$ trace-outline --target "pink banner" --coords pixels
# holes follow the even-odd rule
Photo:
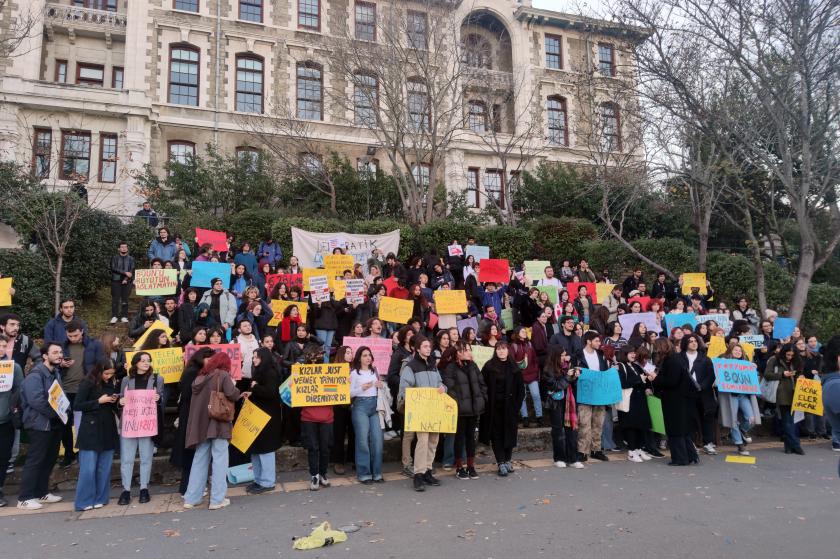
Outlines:
[[[198,346],[191,344],[184,347],[184,362],[187,363],[192,356],[201,347],[209,347],[215,353],[222,351],[227,353],[231,360],[231,378],[235,381],[242,379],[242,355],[240,346],[237,342],[236,344],[206,344]]]
[[[374,362],[374,366],[380,376],[383,376],[387,374],[393,347],[392,342],[390,338],[386,338],[364,337],[360,338],[345,336],[342,344],[352,348],[354,355],[359,347],[365,346],[369,347],[373,355]]]
[[[126,438],[137,438],[154,436],[158,434],[158,403],[156,399],[157,392],[153,389],[135,390],[128,389],[125,393],[125,403],[123,408],[121,424],[122,428],[121,435]]]

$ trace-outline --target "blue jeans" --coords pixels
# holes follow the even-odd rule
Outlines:
[[[794,423],[794,419],[791,413],[791,406],[782,406],[778,406],[781,419],[784,443],[786,449],[794,449],[800,447],[800,442],[797,425]]]
[[[752,424],[753,409],[750,396],[745,394],[730,394],[730,402],[732,418],[732,425],[730,433],[733,442],[737,445],[743,444],[743,436],[747,435]],[[739,410],[742,416],[742,419],[739,423],[738,418]]]
[[[809,413],[805,413],[805,429],[811,437],[815,435],[820,436],[826,434],[826,424],[825,417]]]
[[[276,483],[276,465],[274,452],[260,454],[251,454],[251,459],[254,475],[254,482],[264,488],[273,488]]]
[[[324,354],[324,363],[330,363],[330,351],[335,333],[335,330],[316,330],[315,332],[318,339],[323,342]]]
[[[75,509],[78,511],[97,504],[106,505],[109,500],[110,478],[114,450],[107,450],[100,452],[89,450],[79,450],[79,475],[77,483],[75,501]]]
[[[227,487],[228,455],[229,440],[217,438],[203,441],[196,446],[188,486],[183,498],[186,504],[196,505],[201,501],[206,484],[212,454],[212,478],[210,496],[210,504],[221,504],[225,499]]]
[[[139,470],[140,478],[140,489],[147,489],[151,474],[154,449],[154,444],[151,437],[131,438],[120,437],[120,467],[122,484],[125,491],[130,491],[133,474],[135,456],[139,450],[140,464]]]
[[[536,418],[542,418],[543,413],[539,387],[539,381],[533,381],[526,384],[526,387],[530,393],[533,402]],[[528,413],[526,400],[523,399],[523,402],[520,411],[521,417],[527,419]]]
[[[383,442],[383,434],[381,429],[379,415],[376,409],[377,403],[377,397],[357,397],[353,399],[351,411],[353,427],[355,434],[355,455],[357,476],[360,481],[382,478]]]
[[[612,406],[606,406],[601,436],[601,446],[602,450],[612,450],[617,448],[617,446],[613,439],[613,426]]]

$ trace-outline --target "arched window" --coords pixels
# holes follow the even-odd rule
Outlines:
[[[621,130],[620,109],[615,103],[605,102],[600,105],[602,136],[602,146],[605,150],[614,151],[621,151]]]
[[[199,68],[200,54],[198,49],[189,45],[171,45],[170,50],[169,79],[169,95],[168,99],[170,103],[194,106],[198,106],[199,94]]]
[[[320,65],[310,62],[302,62],[297,65],[297,117],[302,119],[315,120],[323,120],[323,83],[322,70]]]
[[[568,146],[567,106],[565,98],[558,96],[550,96],[547,101],[548,138],[550,143],[558,145]]]
[[[246,54],[236,56],[236,111],[256,113],[263,113],[263,59],[255,55]]]
[[[426,85],[424,81],[420,78],[415,77],[408,79],[407,86],[407,103],[409,115],[409,122],[411,126],[415,131],[426,130],[430,129],[431,119],[431,111],[430,102]]]
[[[364,73],[359,73],[354,75],[354,98],[353,96],[355,119],[355,124],[361,126],[371,127],[375,126],[377,122],[378,100],[378,80],[376,76]]]
[[[482,101],[468,101],[468,126],[471,131],[478,133],[483,133],[487,132],[488,117],[486,104]]]
[[[169,141],[169,158],[170,162],[182,164],[187,164],[195,155],[195,144],[192,142],[177,140]]]
[[[492,48],[490,42],[479,34],[469,34],[463,40],[463,59],[465,64],[471,67],[488,69],[492,69]]]

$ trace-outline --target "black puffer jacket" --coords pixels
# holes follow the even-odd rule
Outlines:
[[[473,361],[466,361],[459,365],[455,362],[449,364],[443,372],[442,378],[448,394],[458,402],[458,416],[480,416],[486,410],[488,393],[484,378]]]

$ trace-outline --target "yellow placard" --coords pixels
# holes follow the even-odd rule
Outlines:
[[[150,355],[152,362],[153,371],[162,376],[166,384],[179,382],[184,368],[184,362],[183,349],[178,346],[173,348],[165,348],[153,350],[146,350]],[[126,352],[126,363],[130,364],[133,357],[137,352]]]
[[[332,279],[336,277],[342,277],[345,270],[349,270],[352,272],[355,262],[353,255],[337,254],[324,255],[323,267],[327,270],[327,276]]]
[[[13,278],[9,277],[4,278],[0,278],[0,307],[11,306],[12,304],[12,296],[10,292],[13,282]]]
[[[712,336],[708,345],[707,350],[707,357],[711,358],[715,358],[727,352],[727,346],[724,338],[720,336]]]
[[[407,324],[412,317],[413,309],[413,301],[390,297],[383,297],[380,301],[378,318],[384,321],[402,324]]]
[[[292,407],[323,406],[350,404],[349,363],[323,363],[321,364],[293,364],[291,378],[290,387],[292,398]]]
[[[438,290],[434,292],[434,298],[437,314],[461,314],[467,312],[467,304],[466,291],[462,290]]]
[[[14,371],[15,361],[0,361],[0,393],[7,392],[12,389],[14,382]]]
[[[134,348],[139,349],[143,344],[146,340],[150,333],[154,330],[160,329],[165,331],[168,337],[172,338],[173,330],[168,326],[160,320],[156,320],[143,334],[139,339],[135,341]]]
[[[343,280],[337,280],[336,278],[331,286],[334,292],[333,296],[336,301],[340,301],[346,297],[346,282]]]
[[[308,306],[307,302],[278,300],[271,300],[271,306],[273,314],[272,319],[268,322],[268,326],[278,326],[282,320],[286,308],[290,306],[297,306],[299,311],[302,323],[306,323],[307,318]]]
[[[823,406],[821,382],[817,380],[810,380],[804,377],[799,377],[796,382],[791,412],[800,411],[820,416],[824,414]]]
[[[405,431],[418,432],[456,433],[458,410],[457,402],[445,393],[439,393],[438,388],[407,388],[405,395]]]
[[[596,295],[598,304],[603,304],[608,298],[612,292],[616,284],[600,283],[595,283],[596,291]]]
[[[254,441],[270,420],[271,416],[263,411],[257,406],[248,400],[246,400],[241,409],[237,420],[232,429],[231,444],[243,453],[247,453]]]
[[[473,361],[474,361],[480,371],[488,361],[493,358],[495,348],[486,346],[473,345],[471,348],[472,350]]]
[[[310,278],[322,276],[326,276],[327,278],[330,289],[333,290],[336,282],[335,278],[328,275],[328,270],[321,268],[302,268],[302,283],[304,292],[310,292],[310,287],[309,282]]]
[[[707,277],[705,273],[684,273],[682,276],[683,281],[682,288],[682,294],[687,295],[691,294],[691,289],[695,287],[699,288],[699,293],[703,295],[707,295]]]
[[[756,464],[756,458],[753,456],[741,456],[727,455],[724,462],[733,463],[748,464],[752,464],[752,465]]]
[[[539,260],[523,261],[523,269],[529,280],[535,281],[540,280],[545,278],[545,268],[551,266],[550,261]]]
[[[753,344],[746,342],[740,342],[741,347],[744,351],[746,358],[748,361],[752,362],[754,357],[755,351],[755,347]]]
[[[177,292],[178,286],[178,271],[174,269],[136,269],[134,280],[135,291],[137,295],[142,296],[173,295]]]

